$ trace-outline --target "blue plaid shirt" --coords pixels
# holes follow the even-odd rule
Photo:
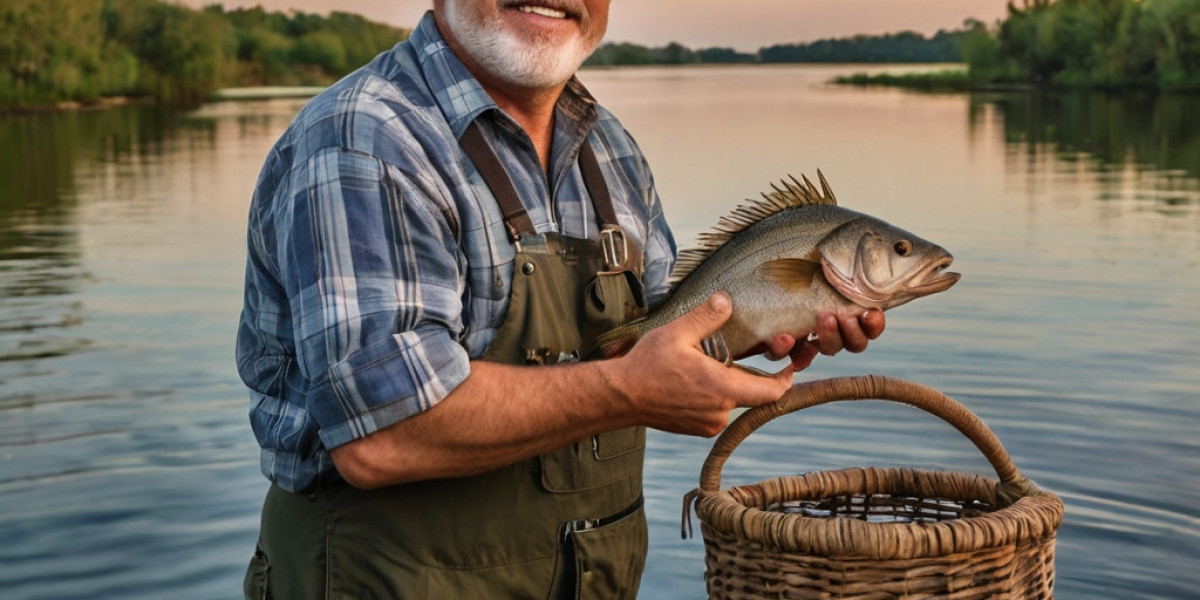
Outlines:
[[[238,334],[237,366],[251,396],[250,421],[261,448],[262,473],[290,492],[338,477],[326,451],[434,407],[469,375],[469,360],[483,355],[505,315],[515,257],[494,198],[456,141],[474,119],[504,164],[537,231],[597,238],[595,215],[579,172],[577,153],[582,143],[593,143],[623,229],[646,248],[646,282],[652,301],[663,296],[675,250],[646,161],[627,131],[573,79],[557,103],[549,178],[543,170],[528,135],[494,103],[442,40],[429,13],[406,40],[312,99],[271,150],[260,174],[250,209],[244,306]]]

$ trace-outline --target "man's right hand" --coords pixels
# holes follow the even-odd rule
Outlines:
[[[716,435],[727,425],[730,411],[738,407],[752,407],[778,400],[791,387],[793,370],[788,368],[771,377],[756,375],[739,368],[732,368],[708,356],[701,348],[701,341],[716,332],[732,315],[732,302],[726,292],[718,292],[694,309],[666,325],[652,330],[644,336],[624,355],[609,361],[610,382],[621,394],[638,423],[668,432],[706,436]]]

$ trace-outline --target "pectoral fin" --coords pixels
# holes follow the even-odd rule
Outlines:
[[[701,348],[707,355],[723,363],[728,366],[733,363],[733,358],[729,350],[722,333],[719,330],[710,336],[701,340]]]
[[[762,266],[765,277],[787,289],[800,290],[810,287],[814,276],[821,268],[820,262],[796,258],[785,258],[766,262]]]

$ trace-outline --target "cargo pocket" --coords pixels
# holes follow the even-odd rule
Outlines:
[[[639,507],[636,511],[613,523],[598,528],[572,532],[568,538],[566,551],[568,560],[573,559],[575,592],[573,598],[582,599],[636,599],[647,550],[648,538],[644,507]]]
[[[635,476],[640,485],[646,437],[645,427],[633,427],[602,433],[540,457],[543,488],[551,492],[573,492],[596,489]]]
[[[261,546],[256,544],[256,549],[247,569],[243,584],[245,600],[266,600],[270,598],[267,581],[268,581],[269,564],[268,559]]]

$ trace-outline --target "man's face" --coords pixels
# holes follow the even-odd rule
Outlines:
[[[549,89],[561,85],[569,79],[600,42],[606,30],[610,0],[444,0],[442,13],[448,32],[478,67],[497,80],[520,88]]]

